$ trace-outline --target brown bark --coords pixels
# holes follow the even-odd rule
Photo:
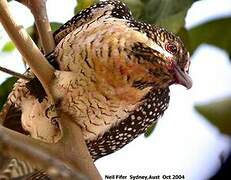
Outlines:
[[[6,0],[0,0],[0,20],[4,28],[17,48],[21,54],[25,59],[27,63],[30,67],[33,72],[40,81],[44,88],[47,94],[47,95],[51,96],[50,89],[49,85],[54,77],[54,69],[47,61],[36,45],[22,26],[17,23],[12,16],[9,11],[8,5]]]
[[[55,47],[55,43],[54,41],[52,32],[50,24],[48,19],[46,7],[46,1],[44,0],[22,0],[18,2],[20,2],[26,6],[30,9],[35,19],[36,26],[38,31],[39,35],[45,55],[53,51]]]

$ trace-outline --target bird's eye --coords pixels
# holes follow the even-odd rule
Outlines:
[[[169,53],[173,54],[173,55],[177,53],[177,46],[175,44],[171,43],[167,43],[165,46],[165,48]]]

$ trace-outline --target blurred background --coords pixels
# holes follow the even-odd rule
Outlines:
[[[230,62],[231,48],[231,0],[173,0],[169,1],[163,0],[125,0],[131,9],[136,18],[151,23],[160,25],[178,34],[181,36],[192,55],[191,60],[190,75],[193,80],[193,89],[187,90],[183,87],[175,85],[171,87],[171,99],[169,107],[154,129],[150,129],[146,134],[141,136],[120,150],[97,161],[96,165],[102,176],[119,174],[128,175],[184,175],[186,179],[193,180],[208,179],[214,175],[228,156],[231,148],[231,66]],[[93,3],[93,0],[73,0],[69,1],[59,0],[48,0],[47,5],[49,18],[54,29],[71,18],[77,12]],[[22,59],[0,24],[0,66],[8,68],[18,72],[23,73],[25,69]],[[10,3],[11,10],[17,20],[33,34],[33,18],[29,10],[20,4],[12,0]],[[0,72],[0,109],[10,90],[15,79],[4,73]]]

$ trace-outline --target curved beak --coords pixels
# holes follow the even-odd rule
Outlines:
[[[186,72],[182,71],[180,67],[176,64],[175,65],[174,63],[173,70],[175,74],[175,79],[177,84],[180,84],[184,86],[188,89],[190,89],[192,86],[192,80],[188,74]]]

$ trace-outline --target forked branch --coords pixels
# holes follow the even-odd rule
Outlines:
[[[0,71],[4,72],[13,76],[19,78],[26,80],[29,80],[27,81],[31,80],[31,78],[25,75],[19,73],[6,68],[0,66]]]
[[[63,178],[68,179],[86,179],[86,177],[76,170],[69,165],[65,164],[57,155],[53,153],[54,147],[47,144],[28,137],[23,135],[16,132],[0,126],[0,153],[6,155],[4,156],[13,157],[17,156],[16,157],[22,160],[24,160],[34,165],[32,166],[39,169],[48,169],[47,173],[52,177],[63,179]],[[52,173],[50,173],[49,169],[53,169],[52,170]],[[56,174],[54,173],[53,172],[57,172]]]
[[[40,81],[44,88],[48,96],[52,97],[50,92],[50,88],[49,85],[54,77],[54,69],[47,61],[36,45],[22,26],[17,23],[12,16],[9,11],[8,5],[6,0],[0,0],[0,20],[3,26],[10,37],[16,46],[19,51],[25,59],[28,65],[29,65],[33,72]]]
[[[50,24],[48,19],[46,7],[46,1],[44,0],[17,0],[26,6],[30,9],[35,19],[36,26],[38,31],[39,35],[45,55],[53,51],[55,46],[55,42],[54,41],[52,32]]]
[[[58,178],[73,179],[87,179],[82,173],[83,173],[90,179],[100,180],[101,176],[95,166],[87,148],[85,141],[84,141],[80,127],[75,125],[74,122],[70,121],[70,117],[66,114],[62,112],[61,119],[61,123],[64,130],[64,135],[63,139],[59,142],[55,144],[49,144],[30,138],[1,126],[0,127],[0,153],[6,156],[15,157],[33,164],[36,168],[41,169],[47,169],[47,173],[52,177]],[[52,172],[56,172],[55,174]]]

